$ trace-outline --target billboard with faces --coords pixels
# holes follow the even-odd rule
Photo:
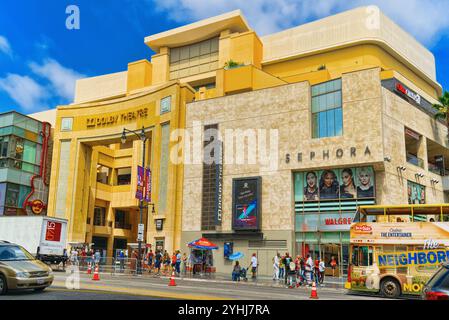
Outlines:
[[[361,167],[357,168],[351,167],[350,168],[330,169],[301,172],[295,173],[295,202],[310,201],[328,200],[349,199],[375,198],[375,177],[373,167]]]

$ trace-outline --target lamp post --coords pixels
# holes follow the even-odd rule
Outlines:
[[[142,142],[142,168],[146,169],[145,168],[145,160],[146,142],[148,138],[145,134],[145,130],[143,126],[142,129],[133,131],[125,128],[124,127],[121,139],[122,144],[126,143],[127,138],[126,137],[126,133],[131,133],[137,136]],[[139,237],[138,244],[138,255],[137,270],[137,274],[142,274],[142,270],[141,266],[142,260],[141,258],[142,242]],[[144,205],[144,196],[143,194],[140,200],[139,198],[140,220],[140,224],[143,225],[143,211],[144,207],[149,207]],[[150,204],[154,206],[153,207],[152,212],[155,213],[154,204]]]

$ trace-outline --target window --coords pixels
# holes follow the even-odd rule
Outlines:
[[[121,168],[117,169],[117,185],[127,185],[131,184],[131,167],[126,167],[128,168]]]
[[[371,266],[373,263],[373,249],[372,247],[364,246],[354,246],[353,248],[352,257],[352,261],[353,265],[358,266]]]
[[[131,229],[131,226],[127,224],[127,211],[117,210],[115,212],[115,228],[120,229]]]
[[[106,209],[102,207],[95,207],[94,210],[94,225],[97,226],[105,226],[106,224]]]
[[[5,203],[5,206],[14,207],[18,207],[19,203],[20,186],[15,184],[8,183],[7,187]]]
[[[165,113],[167,113],[171,111],[171,96],[168,96],[160,100],[160,113],[161,115]]]
[[[61,131],[70,131],[72,130],[73,122],[73,118],[62,118],[61,123]]]
[[[405,128],[404,133],[405,138],[406,154],[406,160],[407,162],[419,167],[424,168],[424,163],[423,159],[419,158],[418,155],[418,151],[420,147],[422,140],[422,136],[411,129]]]
[[[337,136],[342,135],[343,120],[342,115],[342,100],[341,79],[331,81],[318,85],[312,86],[312,134],[313,138],[319,138]]]
[[[103,183],[104,184],[108,184],[109,173],[110,169],[107,167],[101,165],[97,165],[97,182]]]
[[[8,147],[9,137],[0,137],[0,156],[3,157],[7,157],[8,155]]]

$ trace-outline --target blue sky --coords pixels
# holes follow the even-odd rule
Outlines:
[[[262,35],[278,31],[362,5],[376,4],[390,17],[434,53],[437,65],[437,79],[449,91],[449,20],[447,16],[449,0],[373,0],[369,1],[361,0],[249,0],[245,1],[229,0],[78,0],[17,0],[13,1],[0,1],[0,111],[17,110],[26,114],[52,108],[72,102],[75,79],[126,70],[128,62],[150,57],[153,53],[143,42],[146,36],[180,26],[198,20],[240,8],[253,28]],[[80,10],[80,30],[70,30],[66,29],[66,8],[70,5],[77,5]]]

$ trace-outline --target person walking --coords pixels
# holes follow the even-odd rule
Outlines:
[[[320,277],[319,266],[320,259],[318,257],[316,260],[315,258],[314,265],[314,280],[317,285],[319,282]]]
[[[289,266],[291,261],[291,257],[290,257],[288,252],[287,252],[284,257],[283,262],[285,270],[284,275],[284,283],[287,285],[288,274],[290,270],[290,268]]]
[[[337,266],[337,262],[334,256],[331,257],[330,265],[332,269],[332,274],[334,278],[335,276],[335,271]]]
[[[120,268],[120,273],[124,273],[125,265],[125,255],[123,250],[120,250],[119,256]]]
[[[176,262],[175,266],[176,272],[178,275],[179,276],[181,272],[181,266],[182,256],[179,250],[177,250],[176,253]]]
[[[258,262],[257,258],[256,253],[253,253],[252,258],[251,256],[251,261],[250,265],[252,268],[252,279],[256,279],[257,268],[258,266]]]
[[[151,273],[153,266],[153,261],[154,255],[151,249],[150,249],[147,255],[148,267],[148,272]]]
[[[277,252],[273,259],[273,280],[279,280],[279,272],[280,254],[278,253]]]
[[[321,257],[319,264],[319,270],[320,274],[319,283],[322,284],[324,283],[325,271],[325,263]]]
[[[74,266],[76,265],[77,266],[79,265],[78,258],[78,251],[74,249],[72,249],[70,259],[71,265]]]

